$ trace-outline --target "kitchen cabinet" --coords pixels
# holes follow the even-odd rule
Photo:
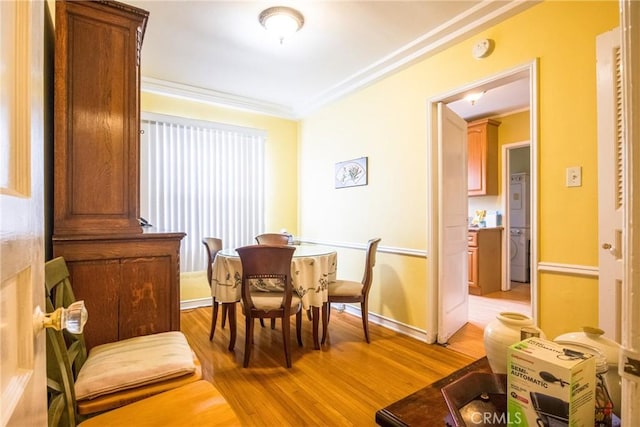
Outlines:
[[[500,122],[490,119],[483,119],[468,123],[468,196],[498,195],[498,128]]]
[[[139,223],[140,200],[139,139],[140,107],[140,56],[148,12],[122,3],[109,1],[56,1],[56,23],[54,89],[53,256],[64,256],[70,270],[71,282],[77,298],[85,300],[90,315],[85,335],[89,347],[106,342],[157,332],[179,329],[179,249],[184,233],[144,232]]]
[[[502,227],[495,228],[481,228],[469,230],[468,235],[468,279],[469,293],[475,295],[482,295],[501,290],[502,254]]]

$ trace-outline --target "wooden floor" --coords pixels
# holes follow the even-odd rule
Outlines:
[[[211,307],[206,307],[181,312],[181,328],[202,363],[204,379],[211,381],[221,392],[237,413],[244,426],[271,426],[275,425],[296,426],[375,426],[375,412],[392,403],[470,363],[475,359],[439,345],[430,345],[373,324],[370,325],[371,344],[364,341],[360,318],[343,312],[333,311],[331,315],[330,337],[321,350],[313,350],[310,321],[303,319],[303,348],[298,347],[295,340],[295,326],[292,320],[292,369],[285,369],[280,324],[273,330],[256,326],[254,347],[249,368],[242,368],[244,345],[244,317],[238,313],[238,336],[235,351],[227,351],[229,328],[221,329],[219,321],[213,342],[208,341]]]
[[[501,291],[495,292],[482,296],[469,295],[469,322],[459,331],[451,337],[447,345],[448,348],[461,352],[475,358],[479,358],[486,355],[483,343],[483,334],[485,326],[490,322],[495,319],[497,314],[501,312],[516,312],[531,316],[530,293],[530,285],[527,283],[512,282],[510,291],[505,292]]]

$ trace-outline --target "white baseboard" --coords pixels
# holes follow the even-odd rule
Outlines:
[[[180,310],[186,310],[193,309],[201,307],[210,306],[212,305],[212,298],[208,297],[202,298],[180,301]]]
[[[402,334],[406,335],[423,342],[432,343],[436,340],[429,341],[427,332],[417,328],[373,313],[369,313],[369,321],[373,323]],[[345,304],[344,311],[361,318],[361,311],[359,307]]]

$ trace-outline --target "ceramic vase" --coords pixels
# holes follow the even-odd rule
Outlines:
[[[507,312],[502,312],[497,315],[495,319],[486,326],[484,330],[484,344],[486,355],[493,373],[507,374],[507,348],[514,343],[521,341],[521,328],[532,328],[538,331],[541,338],[546,338],[543,332],[535,327],[531,319],[525,315],[519,313]]]

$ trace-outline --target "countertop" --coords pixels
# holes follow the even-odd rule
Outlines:
[[[470,231],[475,231],[490,230],[494,230],[498,229],[501,230],[505,228],[503,226],[489,227],[477,227],[469,226],[468,229]]]

